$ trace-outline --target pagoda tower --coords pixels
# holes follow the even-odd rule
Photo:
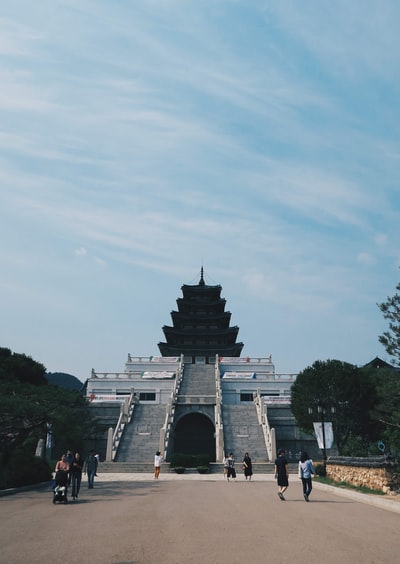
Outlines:
[[[191,356],[191,363],[202,362],[215,362],[215,355],[222,357],[239,357],[243,347],[243,343],[236,343],[239,327],[235,326],[230,327],[231,312],[225,310],[226,300],[221,297],[222,286],[218,285],[207,285],[204,280],[203,269],[201,267],[201,276],[198,285],[185,285],[181,287],[183,297],[177,299],[178,311],[171,311],[173,326],[162,326],[166,342],[157,343],[162,356],[178,356],[183,354],[187,362]]]

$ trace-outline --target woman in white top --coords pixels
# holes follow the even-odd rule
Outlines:
[[[309,496],[312,490],[312,478],[316,473],[312,460],[309,457],[307,452],[302,452],[300,458],[298,471],[299,477],[302,481],[303,490],[303,494],[305,501],[309,502]]]

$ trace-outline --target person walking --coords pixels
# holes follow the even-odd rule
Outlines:
[[[68,487],[68,478],[70,467],[67,461],[65,453],[63,454],[60,459],[56,464],[55,469],[55,483],[54,481],[55,486],[63,486]]]
[[[78,498],[81,483],[83,467],[84,463],[83,459],[79,453],[75,453],[70,469],[72,489],[72,498],[74,499]]]
[[[228,466],[228,460],[229,456],[228,453],[226,453],[223,458],[223,474],[225,478],[227,476]]]
[[[303,495],[306,502],[309,502],[309,497],[311,493],[312,489],[312,478],[316,473],[312,460],[309,457],[308,453],[304,451],[301,455],[299,462],[298,471],[298,475],[302,482],[303,491]]]
[[[68,473],[68,486],[72,485],[71,484],[72,475],[71,474],[71,466],[74,456],[71,450],[67,450],[66,457],[66,461],[68,464],[70,468],[70,469]]]
[[[56,464],[55,468],[55,472],[61,471],[66,472],[68,472],[70,467],[70,466],[67,461],[66,455],[64,453]]]
[[[95,455],[94,450],[91,450],[88,456],[85,461],[83,469],[84,473],[87,474],[88,482],[88,489],[93,489],[94,485],[94,478],[97,473],[98,461]]]
[[[229,482],[231,477],[234,480],[236,480],[235,459],[233,453],[230,453],[227,462],[228,462],[227,475],[227,481]]]
[[[252,462],[248,452],[246,452],[244,456],[243,463],[243,469],[244,475],[246,480],[250,481],[253,474],[252,469]]]
[[[160,452],[161,451],[157,451],[155,455],[154,462],[154,479],[158,479],[159,477],[161,465],[163,461],[163,458]]]
[[[285,456],[285,451],[282,449],[278,451],[278,456],[275,461],[275,479],[277,479],[278,491],[277,496],[283,501],[285,501],[284,493],[287,489],[289,485],[289,477],[288,464],[287,460]]]

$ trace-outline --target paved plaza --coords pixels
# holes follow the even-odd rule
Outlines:
[[[42,564],[67,560],[69,564],[170,564],[275,563],[287,563],[305,559],[308,564],[333,563],[378,563],[399,560],[400,501],[383,496],[371,496],[321,485],[315,481],[310,503],[304,502],[300,480],[292,475],[285,502],[278,500],[274,478],[270,475],[258,475],[248,484],[240,474],[236,482],[227,483],[220,475],[163,473],[156,482],[150,474],[99,474],[93,490],[87,490],[87,484],[83,481],[80,498],[65,505],[53,505],[50,488],[33,489],[0,498],[0,562],[6,564],[38,563]]]

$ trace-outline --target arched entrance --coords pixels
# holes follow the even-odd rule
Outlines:
[[[200,413],[191,413],[182,417],[178,422],[175,428],[175,432],[174,451],[178,453],[189,454],[208,454],[211,461],[215,461],[216,454],[215,445],[215,432],[214,425],[208,417]]]

